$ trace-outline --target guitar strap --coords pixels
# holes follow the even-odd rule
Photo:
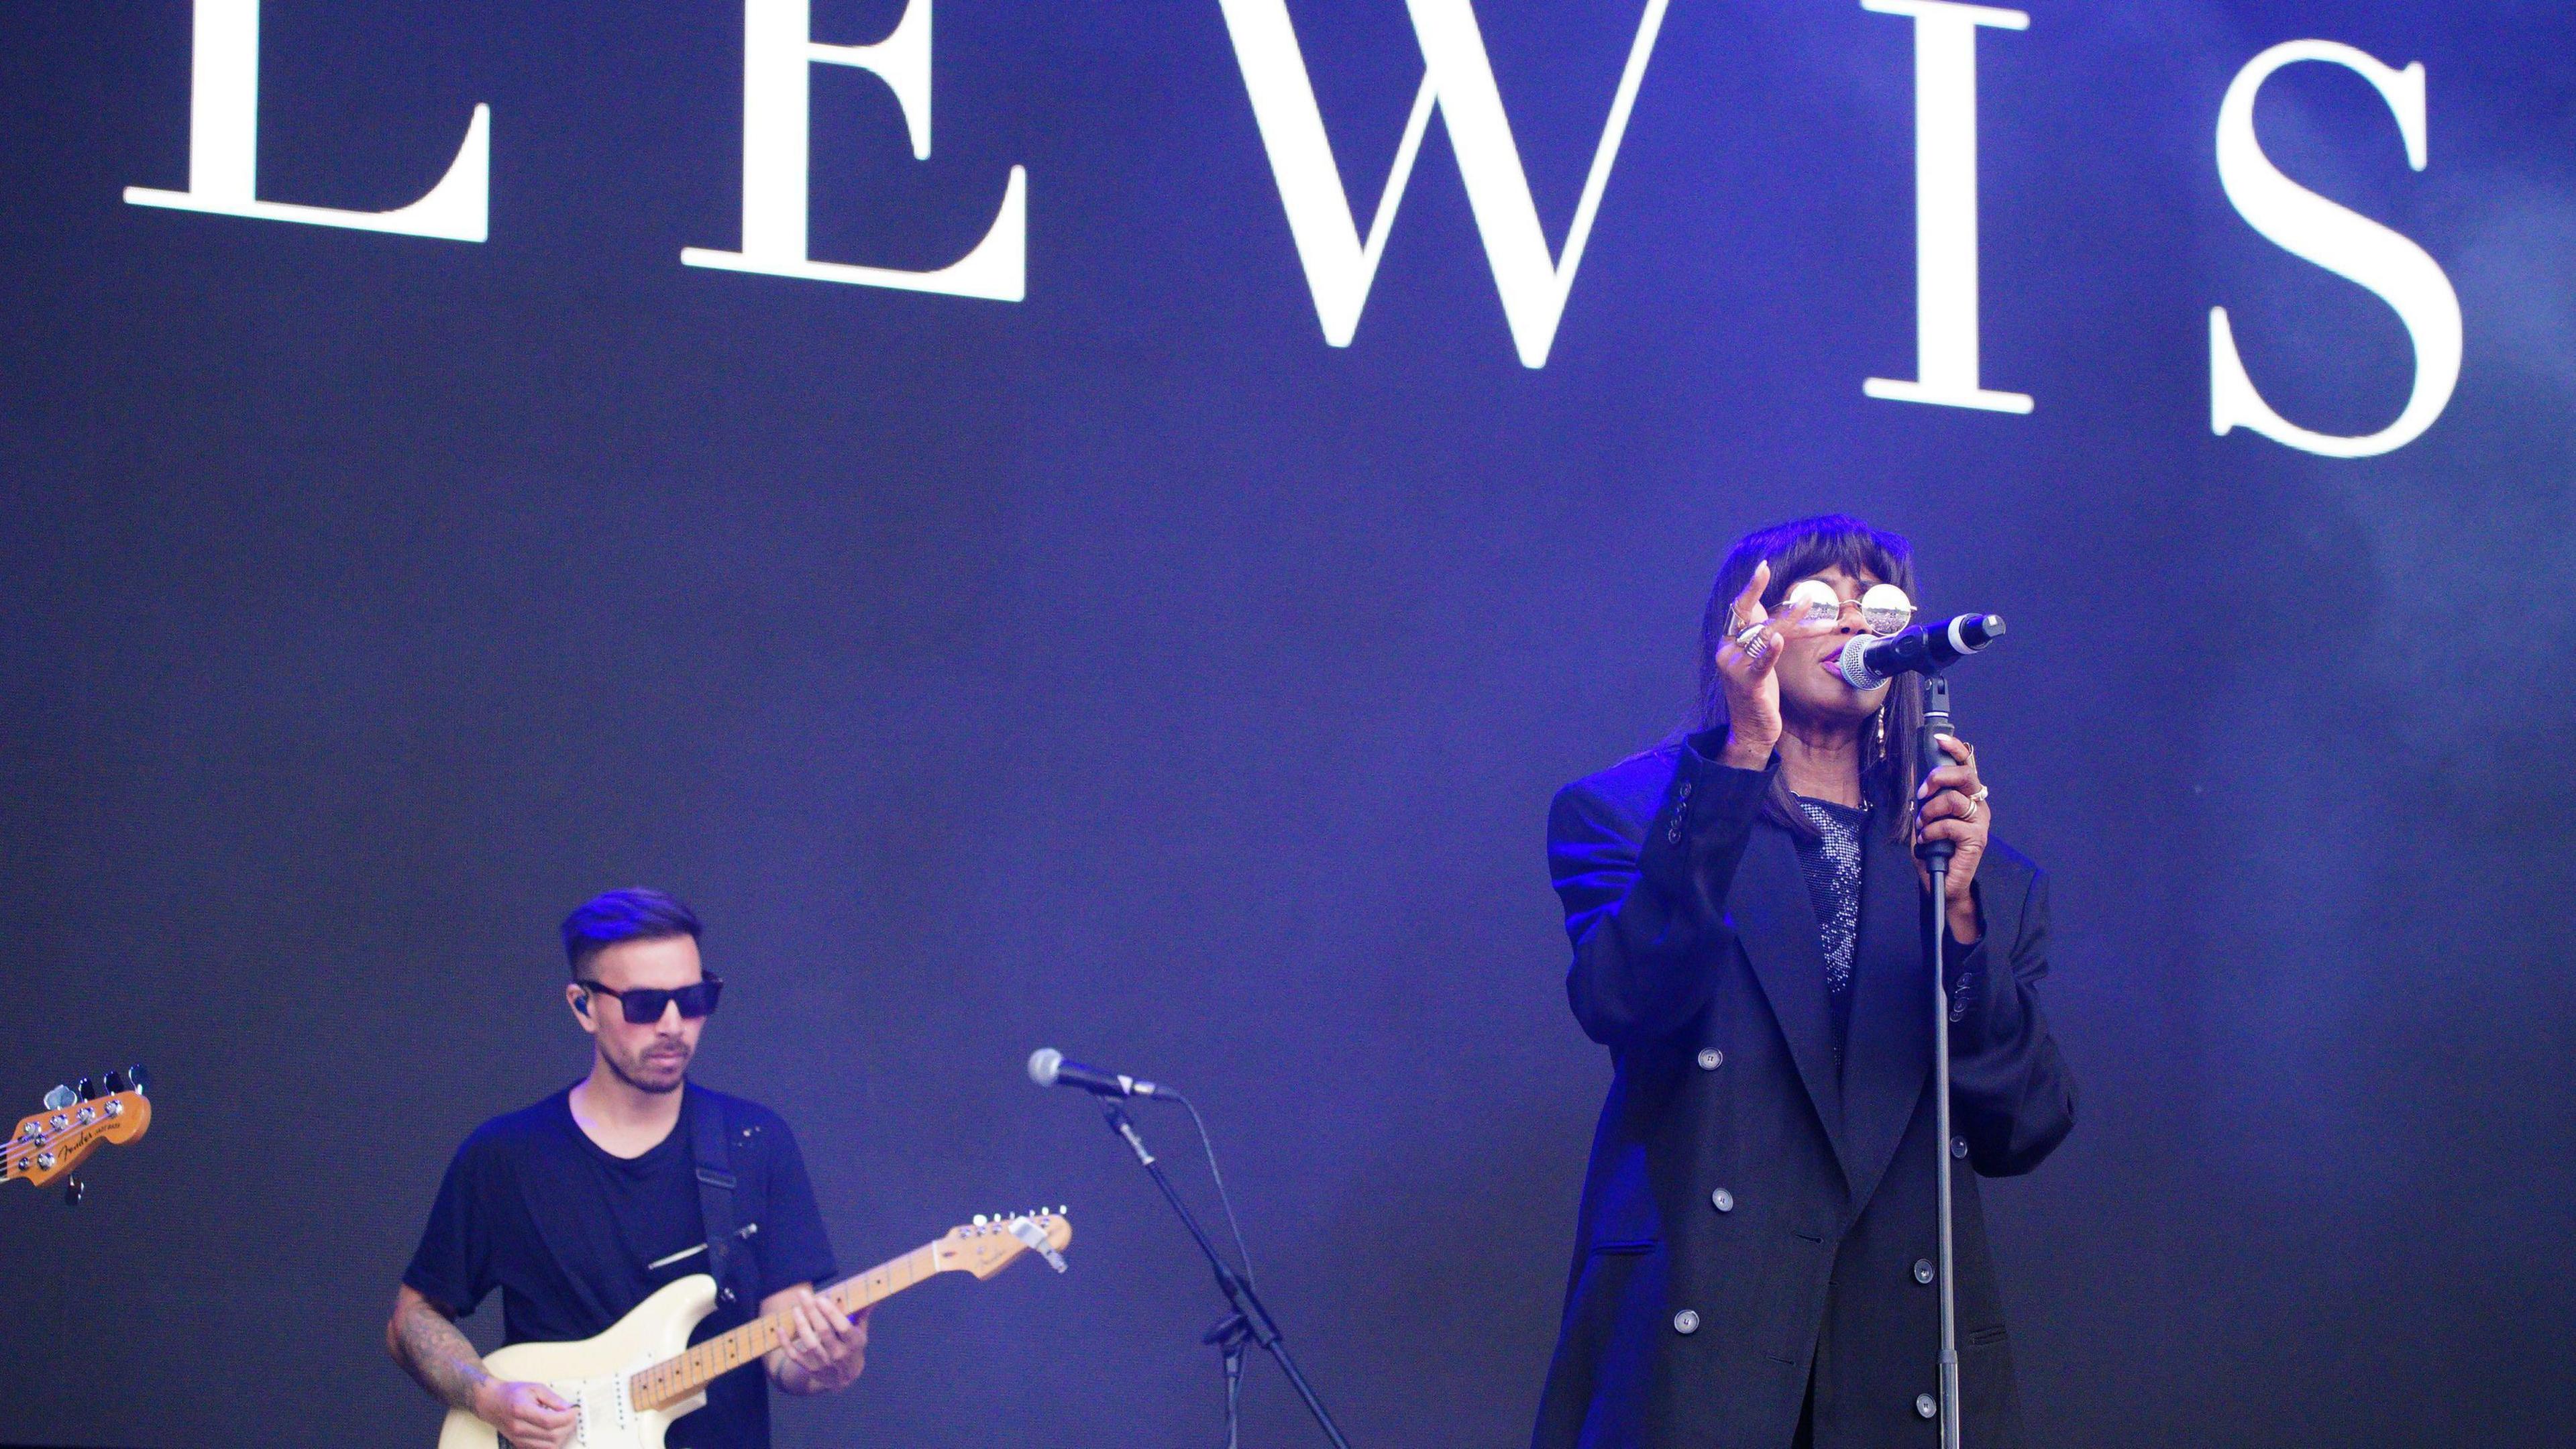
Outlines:
[[[746,1240],[759,1231],[757,1217],[743,1214],[736,1195],[741,1183],[730,1149],[731,1132],[720,1096],[692,1087],[692,1138],[695,1172],[707,1244],[709,1271],[716,1281],[719,1313],[733,1310],[746,1319],[756,1306],[744,1301],[757,1294]],[[747,1146],[752,1130],[747,1128],[744,1135]]]

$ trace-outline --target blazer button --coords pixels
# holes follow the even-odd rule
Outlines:
[[[1674,1315],[1672,1321],[1673,1327],[1678,1334],[1687,1335],[1695,1333],[1700,1325],[1700,1317],[1695,1310],[1685,1308]]]
[[[1678,797],[1682,800],[1686,801],[1690,798],[1693,787],[1693,781],[1686,779],[1680,782],[1678,789]]]
[[[1735,1208],[1735,1199],[1730,1191],[1720,1187],[1711,1194],[1712,1205],[1719,1213],[1730,1213]]]
[[[1912,1272],[1915,1279],[1920,1284],[1929,1285],[1933,1283],[1936,1275],[1933,1264],[1927,1259],[1917,1259],[1913,1265]]]
[[[1927,1393],[1918,1395],[1914,1403],[1915,1410],[1919,1417],[1928,1420],[1938,1417],[1939,1405],[1933,1396]]]
[[[1723,1064],[1725,1054],[1720,1050],[1712,1047],[1701,1049],[1697,1055],[1697,1064],[1701,1070],[1715,1070]]]
[[[1969,1152],[1969,1146],[1964,1137],[1954,1137],[1951,1147],[1951,1154],[1954,1159],[1965,1159]]]

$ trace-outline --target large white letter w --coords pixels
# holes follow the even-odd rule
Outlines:
[[[1221,0],[1221,6],[1326,340],[1335,347],[1350,345],[1434,107],[1443,116],[1520,360],[1530,369],[1544,366],[1669,0],[1647,1],[1560,258],[1552,258],[1469,0],[1406,0],[1427,69],[1367,235],[1363,241],[1331,148],[1285,0]]]

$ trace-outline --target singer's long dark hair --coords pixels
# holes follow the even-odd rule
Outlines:
[[[1901,535],[1873,528],[1849,515],[1829,514],[1794,520],[1754,531],[1735,543],[1717,574],[1704,614],[1699,661],[1699,697],[1694,731],[1724,728],[1728,721],[1723,683],[1715,667],[1716,650],[1727,639],[1730,608],[1762,560],[1771,562],[1771,574],[1762,604],[1774,610],[1793,583],[1832,566],[1897,585],[1920,604],[1910,543]],[[1918,742],[1923,716],[1920,676],[1908,673],[1894,681],[1878,715],[1861,728],[1861,789],[1896,841],[1911,839],[1911,797],[1920,769]],[[1814,827],[1776,776],[1764,812],[1794,833],[1814,835]]]

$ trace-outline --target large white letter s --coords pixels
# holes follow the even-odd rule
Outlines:
[[[2345,66],[2371,83],[2396,117],[2410,166],[2419,172],[2427,166],[2426,72],[2420,61],[2397,71],[2354,47],[2317,39],[2278,44],[2257,56],[2236,75],[2223,99],[2216,132],[2219,181],[2231,203],[2256,231],[2288,252],[2361,285],[2394,309],[2412,341],[2416,367],[2411,395],[2398,418],[2384,430],[2363,436],[2325,434],[2298,427],[2281,417],[2258,394],[2238,354],[2225,308],[2211,309],[2211,431],[2221,437],[2240,425],[2288,446],[2328,457],[2355,458],[2389,453],[2420,437],[2442,414],[2456,386],[2463,352],[2463,322],[2457,295],[2437,262],[2413,241],[2290,181],[2263,153],[2255,132],[2253,107],[2264,82],[2275,72],[2296,62],[2317,61]]]

